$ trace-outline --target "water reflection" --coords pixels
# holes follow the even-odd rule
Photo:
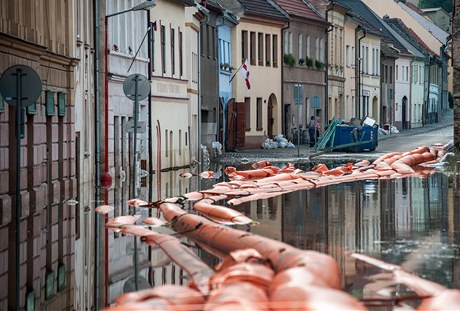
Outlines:
[[[355,182],[304,191],[299,191],[276,197],[242,204],[236,208],[260,224],[254,226],[240,228],[274,239],[283,241],[298,248],[314,250],[330,254],[337,260],[343,273],[343,283],[346,289],[356,295],[365,297],[376,296],[370,280],[366,277],[378,271],[355,261],[345,254],[350,251],[365,253],[389,262],[403,265],[407,270],[452,288],[460,288],[460,196],[454,192],[452,179],[438,172],[425,179],[415,178]],[[133,266],[133,238],[109,232],[109,303],[124,292],[132,290]],[[183,271],[169,260],[161,250],[148,247],[138,242],[139,282],[145,285],[155,286],[165,284],[185,284],[189,281]],[[218,174],[216,179],[203,179],[197,176],[189,179],[181,178],[179,174],[188,170],[180,170],[153,175],[150,182],[145,182],[140,197],[154,201],[201,189],[211,188],[213,184],[224,180],[224,176]],[[183,239],[211,267],[219,261],[197,246]],[[142,210],[143,216],[160,216],[156,210]],[[127,204],[119,201],[121,207]]]

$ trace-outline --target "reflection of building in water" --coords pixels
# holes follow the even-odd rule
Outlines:
[[[283,196],[283,208],[282,227],[283,241],[298,248],[326,252],[326,215],[324,205],[326,194],[326,188],[321,188],[305,191],[297,191]]]
[[[255,201],[243,204],[241,208],[236,207],[237,210],[244,213],[250,218],[259,222],[259,224],[250,228],[252,233],[261,235],[275,240],[282,241],[283,237],[282,227],[283,213],[285,213],[283,201],[283,196],[277,196],[277,197]]]
[[[109,231],[108,236],[108,302],[110,303],[123,293],[134,289],[134,263],[135,257],[134,238],[131,236],[127,236]],[[184,275],[183,271],[176,265],[171,262],[161,249],[149,247],[137,239],[137,259],[139,275],[138,280],[138,288],[141,289],[146,286],[168,284],[182,284]],[[197,189],[199,181],[199,177],[193,177],[189,179],[180,177],[180,174],[189,171],[189,169],[164,172],[160,172],[151,176],[146,177],[141,180],[141,187],[139,191],[139,198],[148,201],[154,201],[180,195]],[[129,211],[126,201],[131,198],[129,196],[130,183],[126,182],[119,185],[114,191],[114,209],[115,216],[124,215],[128,215]],[[157,217],[161,215],[157,209],[137,209],[136,214],[141,215],[141,218],[150,217]]]

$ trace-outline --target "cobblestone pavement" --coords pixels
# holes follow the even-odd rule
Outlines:
[[[347,161],[358,161],[364,159],[373,160],[385,153],[395,151],[409,151],[421,145],[429,145],[439,142],[446,143],[453,138],[453,113],[450,111],[443,115],[442,121],[439,123],[426,125],[423,127],[400,131],[400,133],[391,135],[379,135],[378,147],[374,151],[353,153],[341,152],[318,153],[313,148],[304,145],[294,148],[281,148],[268,150],[264,149],[244,150],[236,152],[225,152],[220,156],[216,158],[216,161],[225,164],[236,164],[266,160],[272,162],[279,162],[306,163],[313,161],[336,161],[340,160]]]

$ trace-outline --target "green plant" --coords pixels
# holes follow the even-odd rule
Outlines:
[[[311,68],[312,66],[313,68],[313,59],[308,57],[306,57],[306,63],[307,67]]]
[[[323,69],[324,67],[324,63],[318,60],[315,60],[315,67],[318,69]]]
[[[270,66],[270,60],[267,60],[266,62],[266,66]]]
[[[289,53],[285,54],[284,55],[284,63],[290,67],[288,68],[292,68],[295,65],[296,61],[293,55]]]
[[[298,64],[302,66],[304,64],[305,60],[303,58],[299,58],[298,63]]]

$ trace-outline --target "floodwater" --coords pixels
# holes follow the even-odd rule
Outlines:
[[[454,177],[441,173],[436,173],[426,178],[413,178],[364,181],[334,185],[327,187],[295,192],[272,198],[242,204],[236,208],[260,224],[238,228],[281,241],[302,249],[314,250],[329,254],[337,260],[342,271],[345,290],[360,298],[371,298],[388,291],[386,284],[373,279],[380,271],[349,256],[350,252],[362,253],[402,266],[406,270],[451,288],[460,288],[460,193],[454,188]],[[109,303],[123,293],[134,289],[134,261],[137,257],[138,289],[165,284],[188,284],[187,275],[159,249],[149,247],[137,241],[137,251],[132,237],[110,232],[109,236],[108,299]],[[143,185],[140,197],[154,201],[201,189],[210,189],[214,183],[226,180],[220,167],[215,169],[216,179],[203,179],[197,176],[187,179],[178,176],[184,170],[165,172],[151,178],[151,182]],[[217,264],[218,260],[184,238],[182,239],[210,266]],[[392,287],[388,295],[402,295],[404,288]],[[142,210],[143,215],[159,216],[156,211]]]

